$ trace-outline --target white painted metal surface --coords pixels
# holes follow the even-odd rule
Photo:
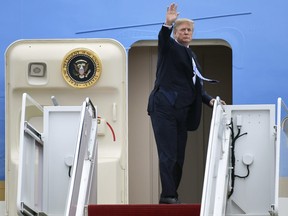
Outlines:
[[[63,215],[65,210],[72,171],[71,170],[72,166],[65,163],[65,158],[71,157],[75,160],[74,154],[75,155],[77,140],[81,131],[79,127],[81,116],[81,106],[49,106],[44,108],[44,129],[43,133],[44,149],[43,174],[43,211],[48,215]]]
[[[278,160],[277,153],[276,133],[275,126],[275,105],[228,105],[224,106],[225,113],[221,109],[219,104],[214,107],[209,139],[209,143],[206,164],[206,169],[202,200],[201,216],[239,216],[243,215],[256,216],[260,216],[277,215],[278,198],[275,194],[278,187],[277,174],[277,164]],[[226,131],[226,133],[220,132],[218,131]]]
[[[43,213],[50,216],[68,216],[83,215],[84,207],[90,203],[96,203],[97,195],[97,179],[94,174],[97,173],[97,165],[96,148],[97,118],[97,112],[91,101],[87,98],[82,106],[44,106],[43,108],[28,95],[24,93],[23,100],[21,128],[20,145],[20,156],[18,180],[17,209],[20,215],[24,214],[33,215]],[[40,111],[44,111],[43,115],[44,132],[40,134],[27,119],[26,111],[28,98]],[[71,157],[71,161],[66,159]]]
[[[43,114],[43,107],[36,102],[35,100],[25,93],[24,92],[22,100],[22,108],[20,129],[19,158],[18,182],[17,207],[18,213],[23,212],[29,212],[29,209],[39,212],[42,210],[43,206],[43,181],[43,166],[43,142],[41,134],[28,120],[31,116],[31,109],[34,113],[37,111]]]
[[[276,147],[277,159],[276,158],[277,164],[275,184],[276,185],[275,196],[277,198],[275,204],[275,211],[279,213],[279,216],[286,216],[288,211],[288,109],[286,105],[282,99],[278,97],[277,106],[277,143]]]
[[[66,196],[67,204],[65,210],[65,216],[83,216],[85,207],[91,204],[97,204],[97,141],[96,137],[97,131],[97,111],[90,100],[86,99],[87,100],[83,103],[81,115],[80,125],[74,157],[74,160],[72,168],[71,182],[70,183],[67,198]]]
[[[224,108],[221,104],[218,97],[213,108],[212,120],[211,121],[209,140],[205,171],[205,176],[202,199],[201,206],[201,216],[208,215],[222,215],[222,212],[225,212],[226,202],[226,198],[223,192],[227,190],[227,172],[229,149],[229,138],[230,132],[228,126],[227,116]]]

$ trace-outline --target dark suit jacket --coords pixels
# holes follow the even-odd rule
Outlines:
[[[202,102],[208,105],[212,97],[206,93],[203,87],[203,81],[197,77],[194,85],[191,77],[193,77],[192,55],[194,59],[198,69],[201,73],[201,68],[197,61],[195,54],[188,48],[180,44],[170,37],[173,28],[162,26],[158,36],[158,58],[156,76],[155,85],[153,90],[150,95],[148,105],[148,114],[153,112],[154,100],[154,95],[157,91],[161,91],[175,108],[190,107],[187,122],[187,126],[188,130],[195,130],[198,128],[201,118]]]

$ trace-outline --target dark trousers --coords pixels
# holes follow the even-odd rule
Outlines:
[[[150,113],[151,120],[158,151],[159,163],[160,174],[162,189],[161,197],[178,197],[177,190],[181,180],[185,154],[185,150],[187,138],[187,128],[186,123],[188,108],[175,109],[169,102],[165,96],[160,92],[156,92],[154,98],[154,111]]]

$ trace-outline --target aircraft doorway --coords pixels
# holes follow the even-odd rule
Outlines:
[[[149,95],[154,85],[157,60],[157,41],[141,41],[132,46],[128,54],[128,100],[129,162],[129,203],[134,204],[158,203],[160,183],[159,185],[158,163],[157,152],[153,133],[149,117],[146,110]],[[199,128],[196,132],[189,132],[182,180],[178,191],[179,197],[183,203],[200,203],[201,201],[207,146],[209,134],[212,109],[203,105],[202,119]],[[214,97],[219,96],[228,104],[232,104],[232,51],[229,45],[225,41],[219,40],[193,40],[191,47],[196,54],[199,62],[203,69],[203,75],[207,77],[216,79],[221,82],[217,84],[204,84],[207,92]]]

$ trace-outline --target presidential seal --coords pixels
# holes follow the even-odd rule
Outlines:
[[[62,74],[65,81],[70,85],[76,88],[86,88],[91,86],[95,84],[101,75],[102,67],[100,59],[94,52],[88,49],[84,48],[79,48],[71,51],[65,56],[62,65]]]

